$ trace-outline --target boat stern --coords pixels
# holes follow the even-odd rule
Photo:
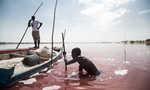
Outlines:
[[[0,84],[1,84],[4,85],[2,84],[7,85],[8,84],[11,77],[14,73],[14,71],[15,67],[10,67],[12,68],[0,68]]]

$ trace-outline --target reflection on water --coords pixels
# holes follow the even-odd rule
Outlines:
[[[150,46],[147,46],[143,44],[132,44],[134,45],[128,44],[126,46],[126,54],[125,56],[124,49],[124,45],[122,44],[66,44],[67,58],[71,60],[71,52],[72,48],[76,47],[80,47],[82,51],[82,55],[85,56],[91,60],[96,66],[101,73],[102,74],[96,77],[91,76],[87,76],[79,77],[78,72],[78,63],[73,64],[68,66],[68,69],[66,73],[63,59],[61,59],[52,66],[45,69],[40,72],[33,75],[23,80],[8,88],[7,90],[34,90],[32,89],[39,90],[56,90],[58,89],[63,90],[78,89],[82,89],[113,90],[150,90],[150,85],[149,87],[150,79]],[[31,47],[33,46],[29,44],[27,45],[23,45],[20,47]],[[4,47],[6,48],[11,46],[3,45],[5,46],[0,46],[0,47]],[[5,89],[7,88],[3,88],[1,89]],[[59,46],[59,44],[56,45]],[[13,46],[10,47],[13,48]]]

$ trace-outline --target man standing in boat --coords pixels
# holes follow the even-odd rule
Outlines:
[[[40,46],[40,35],[39,30],[42,25],[42,23],[38,21],[35,21],[35,16],[33,16],[32,16],[30,21],[29,19],[28,26],[28,27],[32,26],[32,36],[34,40],[35,47],[33,48],[39,48]],[[38,44],[38,45],[37,46],[37,44]]]
[[[100,73],[97,69],[93,62],[88,59],[85,57],[81,56],[81,52],[80,48],[74,48],[72,51],[72,57],[73,59],[67,62],[67,61],[65,58],[66,62],[65,60],[66,64],[67,65],[77,62],[79,63],[79,76],[82,76],[83,75],[83,71],[82,73],[83,69],[86,71],[87,71],[87,75],[94,75],[95,76],[100,75]],[[63,52],[63,54],[66,54],[66,52]]]

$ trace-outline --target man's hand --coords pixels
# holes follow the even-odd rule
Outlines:
[[[31,18],[28,22],[28,27],[32,26],[30,25],[31,21]]]
[[[40,23],[40,26],[36,29],[40,29],[40,28],[42,25],[42,23]]]
[[[81,71],[78,72],[79,77],[83,77],[83,72]]]
[[[65,50],[63,53],[64,57],[66,54]]]

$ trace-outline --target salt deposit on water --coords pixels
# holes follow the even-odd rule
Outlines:
[[[60,86],[54,85],[53,86],[45,87],[41,90],[57,90],[61,87]]]
[[[34,78],[30,78],[30,79],[20,81],[18,82],[23,82],[25,84],[33,84],[31,83],[38,81]]]
[[[47,71],[47,68],[44,69],[40,71]]]
[[[52,70],[48,70],[47,73],[51,73]]]
[[[124,69],[125,70],[116,70],[113,72],[117,75],[123,75],[127,74],[128,70]]]
[[[36,73],[30,76],[31,77],[37,76],[40,75],[39,72]]]

